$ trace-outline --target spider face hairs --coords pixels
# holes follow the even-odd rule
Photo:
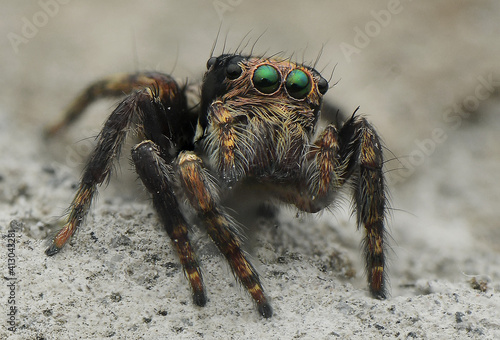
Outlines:
[[[333,109],[322,100],[330,85],[314,68],[286,60],[229,54],[209,58],[203,80],[199,105],[192,107],[187,104],[187,89],[178,85],[169,75],[156,72],[146,72],[109,77],[91,84],[71,105],[63,120],[48,131],[53,135],[76,120],[93,101],[106,97],[124,97],[108,118],[97,139],[97,144],[86,165],[76,194],[71,204],[64,227],[55,235],[45,253],[49,256],[58,253],[84,221],[99,185],[107,179],[128,132],[133,130],[141,140],[131,151],[136,172],[151,195],[154,207],[172,242],[191,288],[194,304],[204,306],[207,300],[199,263],[189,239],[190,228],[180,203],[185,202],[196,214],[212,240],[227,260],[235,276],[255,301],[259,314],[268,319],[274,313],[256,271],[242,249],[236,222],[221,203],[221,195],[245,183],[265,188],[269,195],[304,212],[315,213],[331,206],[340,189],[345,185],[351,189],[359,228],[365,230],[363,243],[369,291],[376,298],[386,298],[386,288],[384,232],[386,199],[383,171],[382,145],[375,130],[365,118],[355,113],[340,125],[332,123],[319,133],[314,133],[321,113]]]

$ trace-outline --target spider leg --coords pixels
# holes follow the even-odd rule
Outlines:
[[[217,189],[207,170],[203,166],[202,160],[192,152],[186,151],[179,154],[177,162],[181,186],[186,193],[188,200],[205,224],[209,235],[229,263],[232,270],[241,283],[248,291],[256,303],[260,314],[266,318],[272,317],[272,309],[265,295],[256,270],[246,258],[237,235],[237,227],[236,223],[224,210],[219,204]]]
[[[340,160],[338,159],[340,147],[338,133],[336,126],[330,123],[319,136],[310,150],[307,157],[309,162],[306,178],[309,179],[310,202],[308,202],[308,210],[312,212],[317,212],[330,204],[334,199],[333,195],[337,192],[338,188],[344,184],[345,180],[341,175],[344,169]]]
[[[159,82],[165,81],[165,75],[157,72],[144,72],[132,74],[117,74],[95,82],[87,87],[70,105],[66,110],[62,119],[58,122],[46,129],[46,135],[50,137],[56,134],[76,121],[82,115],[86,108],[94,102],[100,99],[121,97],[135,90],[153,85]]]
[[[387,200],[382,167],[383,161],[382,144],[376,132],[366,119],[353,115],[343,126],[339,133],[341,144],[341,158],[348,161],[341,176],[346,179],[352,174],[354,178],[353,185],[355,209],[357,214],[358,227],[364,226],[365,236],[363,243],[365,254],[367,277],[370,291],[373,297],[384,299],[387,295],[385,267],[384,239],[385,209]]]
[[[176,83],[172,79],[164,77],[163,81],[157,83],[156,87],[146,88],[135,92],[126,97],[110,115],[98,137],[97,145],[93,151],[83,173],[78,190],[70,206],[67,221],[63,228],[54,237],[51,244],[46,250],[46,254],[50,256],[56,254],[64,246],[74,233],[87,215],[93,198],[97,190],[97,185],[103,183],[109,175],[114,161],[119,154],[129,128],[134,121],[138,124],[139,132],[143,137],[154,140],[168,152],[174,142],[180,140],[184,126],[179,127],[176,131],[161,131],[160,127],[168,124],[170,120],[177,122],[173,117],[172,113],[182,113],[185,109],[185,103],[184,96]],[[170,117],[165,110],[166,105],[169,109]],[[149,119],[142,119],[145,114],[149,115]],[[192,124],[186,119],[184,125]],[[177,117],[177,121],[183,118]]]
[[[386,287],[384,244],[384,227],[386,198],[383,172],[382,168],[383,159],[381,142],[374,129],[364,118],[353,115],[338,131],[335,124],[328,125],[311,148],[307,157],[308,165],[305,177],[309,180],[308,187],[309,195],[291,198],[291,202],[304,211],[316,212],[330,205],[340,187],[349,181],[352,185],[358,228],[363,226],[365,231],[364,245],[367,276],[370,291],[373,296],[379,298],[385,298],[387,294]]]
[[[189,281],[192,288],[194,303],[199,306],[204,306],[206,303],[206,297],[202,278],[199,266],[193,251],[188,235],[188,229],[187,224],[180,210],[173,188],[173,171],[171,165],[167,164],[161,156],[160,152],[157,146],[154,142],[147,140],[138,144],[132,151],[132,158],[136,168],[137,172],[147,189],[152,194],[154,207],[158,213],[177,252],[184,270],[185,274]]]

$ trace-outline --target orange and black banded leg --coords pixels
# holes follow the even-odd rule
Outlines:
[[[385,241],[384,236],[385,228],[386,188],[384,182],[382,144],[374,129],[364,118],[354,116],[345,123],[339,133],[342,141],[341,153],[348,158],[343,177],[348,177],[351,173],[354,177],[354,197],[358,226],[364,226],[365,236],[363,244],[365,253],[367,275],[369,287],[372,296],[382,299],[387,298],[385,255]]]
[[[335,124],[329,124],[321,133],[310,147],[304,158],[305,160],[301,167],[304,172],[302,173],[301,180],[293,182],[293,184],[276,190],[276,194],[285,202],[293,204],[300,210],[310,213],[316,213],[330,206],[337,196],[339,190],[345,183],[348,178],[345,173],[346,165],[341,156],[341,145],[339,139],[338,130]]]
[[[314,213],[319,211],[330,205],[341,187],[347,183],[353,187],[358,227],[363,226],[365,231],[364,246],[367,276],[370,291],[373,297],[385,298],[387,294],[386,284],[384,242],[384,230],[386,198],[383,172],[382,168],[383,162],[382,148],[380,140],[372,126],[363,118],[353,114],[339,130],[336,124],[331,124],[326,127],[311,147],[306,157],[307,161],[305,168],[304,182],[307,182],[308,194],[299,196],[288,192],[280,196],[286,201],[293,204],[301,210]],[[304,183],[297,183],[302,187]]]
[[[330,205],[340,186],[344,185],[344,178],[339,176],[343,169],[342,163],[339,159],[339,145],[337,129],[332,123],[324,129],[310,149],[306,158],[308,163],[305,177],[308,182],[309,195],[303,196],[302,201],[302,206],[298,205],[300,209],[310,212],[317,212]]]
[[[170,78],[164,74],[156,72],[143,72],[132,74],[117,74],[95,82],[86,88],[70,105],[66,110],[61,120],[55,124],[47,128],[46,133],[48,137],[52,136],[73,123],[81,116],[87,107],[97,100],[105,98],[115,98],[122,97],[136,90],[151,86],[160,83],[171,82]]]
[[[235,222],[224,210],[219,204],[217,197],[217,190],[207,171],[203,166],[202,161],[199,157],[192,152],[186,151],[179,154],[177,161],[177,171],[180,179],[180,183],[185,192],[189,201],[205,224],[209,235],[229,263],[232,270],[235,275],[241,283],[248,291],[256,303],[259,312],[263,317],[268,318],[272,316],[272,309],[265,295],[256,270],[246,258],[237,235],[237,226]]]
[[[199,306],[204,306],[206,303],[206,296],[200,269],[188,237],[188,226],[181,212],[173,190],[172,168],[161,156],[159,149],[152,141],[147,140],[140,143],[132,150],[132,157],[137,173],[148,190],[152,194],[153,204],[178,254],[186,276],[190,283],[192,290],[194,303]]]
[[[56,235],[53,239],[51,245],[46,249],[45,253],[50,256],[54,255],[61,250],[78,228],[85,218],[88,212],[93,198],[97,189],[97,185],[102,183],[108,176],[112,166],[112,163],[120,150],[135,111],[135,101],[138,99],[134,96],[126,99],[116,108],[106,122],[104,128],[98,138],[98,142],[96,148],[94,149],[86,166],[77,192],[69,208],[69,215],[65,225]]]
[[[127,96],[110,115],[98,137],[97,144],[90,157],[85,168],[78,190],[69,208],[69,215],[63,228],[56,235],[45,253],[50,256],[56,254],[66,244],[85,218],[89,210],[93,198],[99,185],[104,182],[109,175],[114,161],[119,154],[128,131],[133,123],[137,124],[140,134],[150,139],[158,139],[158,143],[162,143],[165,148],[165,154],[168,154],[170,142],[176,140],[177,136],[171,133],[168,126],[164,121],[169,119],[164,107],[169,107],[171,114],[185,112],[185,100],[183,100],[181,91],[174,81],[166,77],[165,81],[157,83],[155,87],[142,89]],[[147,134],[143,131],[146,124],[152,127]],[[167,132],[161,131],[159,126],[167,125]],[[161,138],[157,136],[165,136],[169,137]]]

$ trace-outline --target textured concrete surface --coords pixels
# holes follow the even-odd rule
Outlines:
[[[87,2],[44,0],[3,3],[0,13],[1,56],[0,87],[0,256],[3,278],[0,288],[0,339],[104,338],[273,339],[360,339],[375,338],[428,339],[500,338],[500,222],[498,174],[500,170],[499,120],[500,50],[500,4],[496,1],[393,1],[270,1],[125,1]],[[82,121],[50,142],[42,140],[42,127],[57,120],[66,105],[88,83],[107,74],[147,69],[162,70],[193,82],[200,79],[222,20],[216,52],[232,51],[249,38],[248,52],[258,37],[254,52],[271,54],[281,52],[298,60],[313,61],[322,52],[317,68],[337,83],[326,98],[348,112],[359,106],[384,138],[392,209],[389,223],[391,297],[385,301],[373,300],[367,293],[360,250],[361,231],[357,233],[348,198],[341,200],[333,213],[296,217],[293,209],[284,209],[272,219],[255,218],[246,231],[246,247],[260,273],[276,315],[263,321],[202,229],[194,228],[193,240],[203,267],[209,300],[205,308],[193,307],[188,287],[170,243],[130,167],[127,150],[110,185],[102,189],[85,225],[61,253],[48,259],[44,254],[46,237],[60,226],[58,220],[72,199],[83,165],[104,119],[117,101],[108,101],[94,105]],[[249,213],[239,210],[236,217]],[[16,331],[9,330],[11,319]]]

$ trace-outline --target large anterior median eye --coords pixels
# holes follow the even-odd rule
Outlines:
[[[279,88],[280,84],[280,75],[278,71],[273,67],[269,65],[261,65],[255,70],[252,79],[253,84],[257,90],[265,94],[270,94],[274,92]]]
[[[289,95],[297,99],[302,99],[306,97],[309,93],[312,87],[310,78],[305,72],[299,69],[295,69],[290,72],[287,77],[285,86]]]

